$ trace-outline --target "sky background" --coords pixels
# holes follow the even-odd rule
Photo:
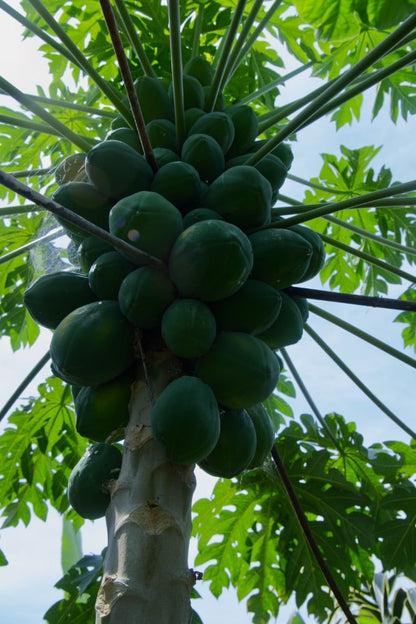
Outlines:
[[[62,594],[52,586],[61,577],[60,558],[61,520],[52,509],[45,524],[34,517],[28,528],[20,527],[3,531],[0,535],[0,546],[9,560],[9,566],[0,568],[0,624],[39,624],[45,612]],[[403,182],[414,178],[414,137],[416,133],[415,120],[393,124],[385,113],[372,122],[368,111],[359,123],[345,127],[337,133],[327,119],[299,132],[297,143],[293,145],[294,157],[291,173],[301,177],[317,176],[322,164],[320,152],[339,153],[339,144],[355,149],[367,145],[384,146],[374,162],[376,173],[383,163],[392,168],[394,180]],[[371,403],[334,365],[306,334],[302,341],[287,349],[322,414],[337,410],[349,420],[355,421],[368,442],[396,439],[407,440],[407,436]],[[324,320],[311,316],[310,323],[353,370],[397,415],[414,426],[414,371]],[[26,92],[34,93],[36,84],[47,84],[47,68],[36,49],[36,40],[21,41],[21,28],[6,15],[0,12],[0,74]],[[44,329],[34,348],[12,353],[7,339],[0,339],[0,405],[4,404],[10,394],[48,348],[51,334]],[[319,303],[323,307],[396,347],[402,349],[401,324],[391,324],[397,313],[386,310]],[[227,592],[216,601],[202,583],[196,588],[204,597],[204,601],[196,601],[195,607],[205,623],[249,624],[251,617],[245,612],[244,604],[238,605],[233,591]],[[84,553],[99,553],[106,544],[105,523],[102,519],[93,523],[88,521],[82,529]],[[282,103],[304,94],[311,88],[303,76],[288,84],[282,95]],[[215,480],[204,473],[198,472],[198,484],[195,498],[209,495]],[[282,187],[282,193],[301,199],[305,188],[289,181]],[[311,411],[300,396],[295,403],[296,414]],[[278,622],[284,624],[292,610],[291,606],[282,610]],[[189,561],[192,568],[197,546],[192,541]],[[36,381],[39,381],[49,372],[47,365]],[[11,105],[6,98],[0,96],[0,104]],[[397,296],[401,289],[394,289],[391,296]],[[25,394],[33,393],[36,383]],[[7,270],[7,266],[0,265],[0,270]],[[17,1],[8,3],[17,7]],[[8,423],[2,423],[0,430]]]

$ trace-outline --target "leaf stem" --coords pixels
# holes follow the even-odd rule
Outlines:
[[[0,421],[4,418],[10,409],[21,395],[22,393],[33,380],[40,371],[43,368],[50,358],[49,349],[39,361],[22,381],[13,393],[9,398],[0,411]]]
[[[209,112],[214,110],[217,99],[220,92],[222,83],[231,49],[237,33],[244,11],[246,0],[238,0],[230,25],[227,32],[223,38],[223,44],[215,71],[211,86],[206,101],[206,110]]]
[[[55,228],[50,232],[33,240],[28,243],[17,248],[7,253],[0,257],[0,264],[4,264],[17,257],[27,252],[31,249],[39,244],[44,243],[57,238],[65,234],[63,228]],[[1,178],[1,170],[0,172],[0,180]]]
[[[90,63],[55,19],[40,0],[28,0],[28,1],[48,25],[77,61],[77,65],[81,67],[113,104],[119,112],[128,122],[132,121],[130,112],[123,102],[120,96],[114,88],[100,76]]]
[[[42,124],[31,120],[13,116],[0,114],[0,123],[11,126],[23,128],[42,133],[61,137],[62,134],[50,126],[46,124]]]
[[[237,102],[242,105],[248,104],[255,100],[259,98],[281,84],[285,84],[289,80],[294,77],[295,77],[308,69],[312,67],[313,63],[309,62],[283,75],[272,81],[260,89],[253,92],[244,98],[243,98]],[[259,131],[260,129],[260,122],[259,124]]]
[[[313,535],[306,516],[303,510],[282,460],[277,450],[275,444],[271,451],[272,457],[278,473],[280,477],[287,495],[303,533],[321,571],[344,614],[347,620],[351,624],[358,624],[353,615],[321,553]]]
[[[416,433],[399,418],[383,403],[377,397],[352,371],[320,337],[308,324],[305,324],[305,330],[341,369],[370,400],[394,422],[412,438],[416,439]]]
[[[41,107],[28,96],[22,92],[4,78],[0,76],[0,88],[4,89],[7,93],[22,105],[36,115],[63,137],[84,151],[88,151],[91,149],[92,145],[90,141],[72,131],[64,124],[58,120],[52,115]]]
[[[401,23],[398,27],[351,68],[342,74],[296,116],[291,120],[245,162],[249,165],[255,165],[281,142],[302,127],[304,123],[332,98],[337,95],[358,76],[386,54],[409,32],[415,28],[416,24],[416,11],[413,14]]]
[[[283,201],[291,205],[272,209],[272,215],[301,214],[310,209],[314,209],[328,204],[328,202],[319,202],[312,204],[308,204],[287,196],[279,194],[278,198]],[[395,207],[407,207],[416,205],[416,197],[412,196],[413,197],[403,197],[378,200],[371,202],[371,204],[365,204],[365,208],[376,207],[384,208]],[[332,220],[336,217],[326,218],[327,221]]]
[[[123,0],[114,0],[116,6],[119,12],[123,24],[133,49],[139,61],[145,75],[153,77],[156,77],[156,75],[143,47],[143,46],[135,28],[134,24]]]
[[[0,217],[11,217],[15,215],[21,214],[25,214],[31,212],[35,212],[39,211],[39,207],[35,205],[24,205],[20,206],[12,206],[4,208],[0,208]]]
[[[196,57],[199,53],[200,41],[202,30],[205,11],[204,5],[201,1],[198,6],[196,17],[194,25],[192,41],[192,53],[191,51],[192,58]]]
[[[97,237],[107,242],[118,250],[127,255],[134,261],[135,260],[163,271],[167,271],[165,265],[160,259],[153,256],[134,247],[121,239],[114,236],[107,231],[99,227],[73,212],[65,208],[60,204],[25,185],[9,174],[0,169],[0,183],[13,191],[38,205],[43,207],[54,214],[66,220],[92,235]]]
[[[416,311],[416,301],[410,301],[381,297],[377,297],[330,291],[325,291],[321,290],[295,286],[291,286],[283,290],[290,295],[303,297],[309,299],[313,299],[341,303],[388,309],[406,310],[411,311]]]
[[[114,119],[116,117],[116,113],[109,111],[99,109],[94,107],[67,101],[66,99],[60,100],[43,96],[25,94],[30,98],[35,101],[52,107],[62,108],[72,110],[88,113],[90,115],[94,115],[110,119]]]
[[[183,73],[182,64],[181,37],[180,8],[179,0],[169,0],[168,5],[170,40],[171,68],[172,74],[172,85],[174,108],[177,146],[180,151],[186,136],[186,130],[184,108]]]
[[[133,80],[120,36],[118,30],[114,14],[109,0],[100,0],[101,8],[118,62],[119,67],[127,93],[136,129],[139,135],[144,155],[147,161],[155,172],[158,168],[153,151],[146,128],[145,122],[137,95]]]
[[[397,359],[410,366],[416,369],[416,360],[410,357],[373,336],[336,316],[312,304],[309,304],[309,308],[313,313],[347,331]],[[413,309],[416,313],[416,304]]]

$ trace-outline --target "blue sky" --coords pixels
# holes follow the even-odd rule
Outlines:
[[[3,624],[39,624],[45,611],[61,595],[51,587],[60,578],[60,518],[52,511],[46,524],[34,519],[28,528],[9,529],[0,535],[0,544],[11,564],[0,569],[0,619]],[[355,149],[364,145],[385,145],[373,163],[377,171],[384,161],[392,170],[396,180],[407,181],[414,177],[414,142],[408,138],[416,136],[415,119],[410,119],[407,124],[400,121],[395,127],[385,115],[371,123],[369,113],[360,124],[344,128],[337,134],[326,120],[300,132],[294,150],[293,174],[302,177],[318,174],[321,166],[320,152],[339,152],[339,144]],[[356,421],[368,440],[407,439],[405,435],[344,377],[306,335],[301,342],[288,350],[321,412],[325,413],[336,410],[350,420]],[[388,358],[372,347],[319,319],[311,318],[311,324],[328,342],[384,402],[405,420],[414,412],[414,371]],[[26,92],[34,92],[34,84],[45,81],[46,72],[32,41],[21,43],[20,31],[8,17],[1,13],[0,26],[0,73]],[[9,394],[48,348],[51,333],[45,330],[34,348],[12,355],[7,340],[0,340],[0,404],[4,403]],[[320,304],[331,312],[337,314],[398,348],[403,347],[400,336],[401,326],[391,322],[396,314],[387,310]],[[197,586],[206,598],[195,605],[205,624],[225,621],[229,624],[248,624],[252,620],[246,613],[243,605],[238,605],[232,592],[216,601],[204,588]],[[87,525],[83,530],[84,552],[99,552],[105,544],[106,536],[104,519]],[[305,94],[304,78],[300,78],[285,90],[285,100]],[[209,495],[214,479],[200,475],[196,497]],[[301,199],[304,188],[288,181],[281,191]],[[296,412],[311,411],[300,397],[296,404]],[[291,610],[285,609],[278,621],[284,624]],[[196,549],[193,543],[190,556],[190,566]]]

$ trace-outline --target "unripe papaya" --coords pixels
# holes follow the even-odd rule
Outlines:
[[[163,260],[167,260],[172,246],[177,237],[183,230],[182,216],[177,208],[169,201],[159,194],[152,191],[141,191],[124,198],[117,202],[110,211],[109,220],[109,227],[112,234],[124,240],[138,249]]]
[[[137,131],[130,128],[121,127],[116,129],[111,130],[106,136],[105,140],[116,140],[120,141],[129,145],[134,149],[141,154],[143,154],[143,151],[140,139]]]
[[[199,81],[195,77],[185,74],[183,76],[183,95],[184,109],[186,110],[190,108],[198,108],[203,109],[205,102],[205,95],[203,87]],[[171,83],[168,90],[169,95],[173,106],[173,87]]]
[[[135,88],[143,115],[144,120],[146,124],[155,119],[167,119],[173,122],[173,110],[171,101],[168,94],[161,81],[157,78],[145,75],[138,78],[134,81]]]
[[[274,431],[273,424],[264,406],[260,403],[250,407],[246,410],[252,421],[256,432],[256,449],[253,457],[248,466],[249,469],[260,467],[264,462],[266,458],[270,453],[274,443]]]
[[[88,273],[88,281],[91,289],[98,298],[108,300],[118,300],[118,292],[122,281],[129,273],[137,267],[126,259],[119,253],[115,251],[102,254],[94,261]]]
[[[175,152],[177,147],[176,130],[174,123],[167,119],[155,119],[148,123],[146,127],[147,132],[152,148],[161,147],[168,149]]]
[[[231,295],[241,287],[248,277],[252,267],[252,253],[250,244],[246,235],[233,224],[218,220],[207,220],[196,223],[185,230],[176,240],[172,248],[169,260],[169,272],[172,280],[183,297],[196,298],[205,301],[214,301]]]
[[[218,441],[211,453],[198,464],[204,471],[214,476],[225,478],[231,478],[239,474],[248,467],[254,455],[256,448],[256,433],[253,423],[246,410],[242,409],[232,409],[220,411],[220,433]]]
[[[108,231],[108,216],[113,203],[106,197],[94,186],[91,183],[71,181],[63,184],[52,194],[52,199],[66,208],[102,228]],[[58,222],[63,226],[67,234],[74,240],[79,242],[90,235],[89,233],[61,217],[56,217]]]
[[[153,152],[158,168],[162,167],[166,164],[172,162],[179,161],[180,159],[177,153],[169,149],[161,147],[157,147],[153,149]]]
[[[226,154],[231,146],[235,136],[235,130],[231,117],[224,112],[216,111],[202,115],[198,118],[189,130],[189,134],[204,134],[212,136],[220,146],[224,154]]]
[[[220,429],[220,421],[218,405],[211,389],[198,378],[189,376],[182,376],[170,383],[162,392],[156,400],[151,413],[151,423],[153,435],[157,443],[170,461],[180,464],[192,464],[199,461],[211,452],[218,440]]]
[[[242,332],[221,332],[216,338],[210,350],[195,362],[195,374],[212,388],[219,404],[229,408],[245,408],[265,400],[275,389],[279,378],[280,370],[280,365],[274,353],[261,339]]]
[[[268,180],[272,188],[272,192],[275,193],[281,188],[287,176],[287,169],[281,160],[272,154],[269,154],[253,166]],[[238,156],[227,161],[226,166],[227,169],[234,166],[243,165],[247,161],[251,154],[243,154],[245,155]]]
[[[197,208],[187,213],[183,218],[184,230],[195,223],[206,220],[218,219],[219,220],[225,220],[220,214],[213,210],[206,208]]]
[[[291,297],[285,293],[281,291],[282,305],[279,314],[273,324],[266,330],[256,336],[265,342],[271,349],[275,350],[296,343],[302,338],[304,323],[301,311]]]
[[[252,277],[265,282],[278,289],[283,289],[302,279],[309,265],[312,255],[312,247],[306,239],[298,234],[288,229],[280,228],[269,228],[252,233],[249,238],[253,248],[254,260]]]
[[[321,238],[317,232],[308,227],[299,224],[290,227],[289,229],[300,235],[312,245],[312,256],[308,267],[306,271],[298,281],[299,282],[307,281],[317,275],[322,268],[325,262],[325,249]]]
[[[238,226],[242,229],[251,229],[269,223],[271,215],[271,198],[272,192],[270,184],[256,168],[242,165],[225,170],[210,186],[202,199],[204,207],[212,209],[222,215],[225,220]]]
[[[201,181],[197,170],[189,164],[181,161],[167,163],[157,171],[152,182],[151,190],[163,196],[178,208],[182,213],[185,213],[199,204],[202,193]]]
[[[24,304],[33,319],[39,324],[50,329],[55,329],[62,320],[71,312],[79,307],[97,300],[96,296],[89,286],[87,277],[81,274],[61,271],[41,276],[26,289],[23,298]]]
[[[118,299],[121,310],[125,317],[138,328],[149,329],[156,327],[160,324],[165,309],[174,301],[176,293],[174,286],[165,273],[151,267],[144,266],[128,274],[120,286]]]
[[[133,362],[135,357],[134,348],[134,328],[122,314],[117,302],[111,301],[98,301],[79,307],[66,316],[59,324],[53,334],[50,346],[50,353],[55,373],[70,384],[78,384],[84,386],[93,386],[108,382],[123,373]]]
[[[96,145],[87,153],[85,169],[89,180],[104,196],[115,199],[120,199],[137,192],[149,189],[153,178],[153,172],[150,166],[142,155],[129,145],[120,141],[112,140],[107,140]]]
[[[68,483],[68,497],[70,505],[81,517],[88,519],[96,519],[104,516],[110,501],[110,494],[106,488],[107,482],[118,477],[122,461],[122,453],[116,446],[103,443],[90,446],[86,452],[72,470]]]
[[[185,119],[185,125],[186,133],[188,134],[191,128],[199,118],[203,117],[206,114],[204,110],[200,108],[190,108],[186,110],[184,115]]]
[[[183,161],[193,166],[198,172],[201,180],[209,184],[215,180],[225,169],[225,161],[222,149],[215,139],[208,135],[202,134],[191,134],[185,141],[182,147],[181,157]]]
[[[198,80],[202,86],[210,85],[213,79],[214,71],[211,64],[202,56],[195,56],[190,59],[185,65],[183,70],[184,74],[192,76]]]
[[[161,323],[161,330],[162,336],[168,348],[174,355],[184,358],[191,358],[200,357],[208,351],[214,341],[216,334],[216,324],[214,316],[206,304],[196,299],[176,299],[165,311]]]
[[[214,314],[219,330],[244,332],[256,335],[269,327],[276,319],[281,307],[281,297],[279,291],[267,284],[258,280],[248,279],[238,291],[231,296],[211,303],[210,307]]]
[[[78,249],[77,254],[81,269],[84,273],[88,273],[93,262],[101,255],[114,250],[114,248],[107,242],[94,236],[89,236],[82,241]]]
[[[251,107],[247,105],[236,105],[226,109],[225,111],[230,117],[234,126],[235,134],[233,142],[226,156],[229,158],[248,152],[253,145],[259,132],[257,116]]]

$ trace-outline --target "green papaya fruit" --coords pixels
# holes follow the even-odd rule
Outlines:
[[[101,255],[108,252],[114,251],[114,248],[107,242],[94,236],[89,236],[82,241],[78,248],[77,255],[81,269],[87,275],[91,266],[96,259]]]
[[[185,298],[174,301],[164,312],[161,323],[161,330],[162,336],[168,348],[174,355],[184,358],[193,358],[201,356],[209,350],[216,336],[216,324],[214,316],[206,304],[198,300]]]
[[[275,389],[279,378],[280,370],[280,365],[273,351],[259,338],[242,332],[221,332],[216,338],[210,350],[195,362],[195,374],[211,387],[220,405],[229,408],[245,408],[265,400]]]
[[[112,130],[115,130],[121,128],[128,128],[132,129],[129,123],[123,116],[119,115],[117,115],[117,116],[113,118],[110,125]]]
[[[102,254],[94,261],[88,273],[88,281],[91,289],[99,299],[108,300],[118,300],[118,292],[122,281],[129,273],[137,267],[126,259],[119,253],[115,251]]]
[[[129,145],[134,149],[141,154],[143,154],[143,150],[139,136],[136,130],[129,128],[123,127],[111,130],[106,136],[105,140],[116,140],[120,141]]]
[[[174,301],[176,294],[174,286],[165,273],[151,267],[144,266],[137,269],[126,276],[121,285],[119,291],[118,299],[121,310],[125,317],[138,328],[149,329],[156,327],[160,324],[163,314],[167,307]]]
[[[289,229],[279,228],[269,228],[252,233],[249,237],[253,250],[254,260],[252,277],[265,282],[278,289],[283,289],[302,279],[308,268],[312,255],[312,245],[303,237]]]
[[[181,157],[183,161],[193,166],[198,172],[201,180],[209,184],[213,182],[225,169],[225,161],[222,149],[215,139],[208,135],[202,134],[191,134],[185,141],[182,147]]]
[[[179,161],[180,159],[177,153],[169,149],[161,147],[157,147],[153,149],[154,157],[156,161],[158,168],[162,167],[166,164],[172,162]]]
[[[287,169],[281,160],[272,154],[269,154],[253,166],[269,181],[273,193],[276,193],[282,186],[287,176]],[[244,154],[228,160],[225,167],[228,168],[240,165],[244,165],[250,156],[250,154]]]
[[[153,177],[152,169],[144,157],[133,148],[122,141],[106,140],[94,146],[87,154],[85,167],[89,181],[105,196],[117,200],[143,190],[149,190]]]
[[[281,291],[282,305],[277,318],[271,326],[257,336],[260,339],[272,349],[275,350],[296,343],[302,338],[304,323],[301,310],[291,297],[285,293]]]
[[[198,378],[185,375],[174,380],[164,389],[156,400],[151,412],[151,422],[152,432],[155,440],[170,461],[180,464],[192,464],[202,459],[211,452],[217,442],[220,431],[220,424],[219,409],[212,390]]]
[[[189,164],[181,161],[169,163],[161,167],[156,173],[152,183],[151,190],[161,195],[173,204],[183,213],[184,213],[199,205],[202,193],[202,189],[200,177],[197,170]]]
[[[281,307],[281,297],[279,291],[264,282],[252,279],[248,279],[238,291],[229,297],[210,303],[211,310],[214,314],[218,329],[226,331],[232,331],[243,332],[255,335],[267,329],[276,319]]]
[[[163,260],[167,260],[172,246],[174,242],[183,229],[182,216],[178,209],[162,195],[152,191],[141,191],[124,198],[117,202],[110,211],[109,218],[109,229],[113,235],[125,241],[140,250]]]
[[[28,287],[24,293],[23,298],[24,304],[32,318],[39,324],[50,329],[55,329],[62,320],[71,312],[79,307],[97,300],[96,296],[89,286],[87,277],[82,274],[60,271],[41,276]]]
[[[231,119],[231,117],[224,112],[216,111],[199,116],[189,130],[189,134],[203,134],[208,135],[215,139],[220,146],[224,154],[226,154],[232,145],[235,135],[234,125]]]
[[[172,248],[169,260],[169,274],[182,297],[202,299],[204,301],[214,301],[231,295],[241,287],[248,277],[252,268],[252,250],[247,236],[233,224],[218,220],[205,220],[192,225],[179,235]]]
[[[212,65],[207,61],[205,57],[201,56],[195,56],[190,59],[185,65],[183,70],[184,74],[192,76],[198,80],[202,86],[210,85],[213,79],[214,71]]]
[[[256,433],[253,423],[246,410],[242,409],[231,409],[229,410],[221,410],[220,415],[220,433],[218,441],[211,453],[201,461],[197,463],[204,471],[214,476],[225,478],[231,478],[236,476],[245,470],[249,465],[252,459],[256,449]]]
[[[184,115],[185,119],[185,126],[186,134],[188,134],[191,128],[199,118],[203,117],[206,114],[204,110],[200,108],[190,108],[185,111]]]
[[[194,77],[188,74],[183,74],[183,97],[184,109],[186,110],[190,108],[198,108],[203,109],[205,104],[205,95],[203,87],[199,81]],[[171,83],[168,90],[169,96],[173,106],[173,87]]]
[[[113,203],[99,191],[96,187],[89,183],[73,181],[62,184],[52,195],[52,199],[66,208],[102,228],[108,231],[108,216]],[[56,219],[64,228],[69,237],[78,242],[91,235],[88,232],[57,215]]]
[[[90,446],[71,472],[68,483],[68,497],[70,505],[80,516],[86,519],[96,519],[104,516],[110,501],[110,494],[106,486],[109,481],[118,478],[122,461],[122,453],[117,447],[109,444],[101,443]]]
[[[194,224],[201,221],[213,219],[224,220],[224,219],[220,214],[213,210],[206,208],[197,208],[184,215],[183,220],[183,225],[185,229]]]
[[[264,462],[267,456],[269,456],[274,443],[275,438],[273,424],[264,406],[260,403],[257,404],[246,409],[246,410],[252,421],[256,432],[256,449],[252,459],[248,466],[249,469],[260,467]]]
[[[143,117],[146,124],[155,119],[166,119],[173,121],[174,118],[172,104],[167,91],[159,79],[151,76],[144,75],[137,78],[134,82],[136,92],[140,105]]]
[[[272,190],[270,184],[256,168],[244,165],[240,165],[228,169],[212,182],[203,198],[203,206],[214,210],[223,216],[225,220],[236,225],[245,231],[269,223],[271,216],[271,202]]]
[[[130,367],[135,358],[134,347],[134,328],[122,313],[117,302],[113,301],[99,301],[84,305],[72,311],[60,322],[52,336],[50,347],[50,353],[55,373],[68,383],[84,386],[93,386],[105,383],[117,377]]]
[[[248,152],[254,143],[259,131],[257,116],[251,107],[247,105],[235,105],[225,109],[225,111],[230,117],[233,123],[235,132],[234,139],[226,156],[229,158]]]
[[[320,272],[325,262],[325,249],[321,238],[317,232],[308,227],[299,224],[290,227],[289,229],[300,235],[312,245],[312,256],[309,265],[307,269],[298,282],[303,282],[311,279]]]
[[[173,122],[167,119],[155,119],[148,123],[146,127],[147,132],[152,148],[161,147],[168,149],[174,152],[177,150],[176,128]]]

